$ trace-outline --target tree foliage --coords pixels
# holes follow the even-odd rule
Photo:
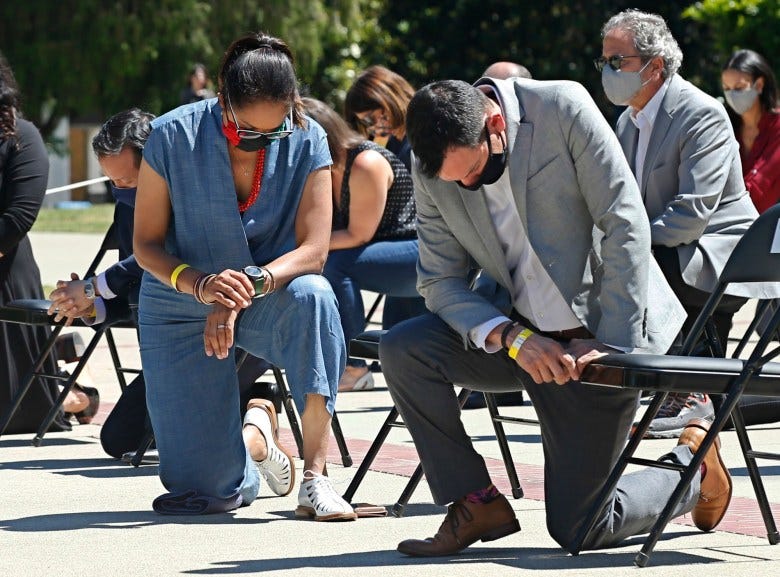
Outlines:
[[[715,52],[724,62],[733,51],[740,48],[749,48],[760,53],[771,62],[777,63],[777,56],[780,52],[780,0],[705,0],[695,4],[684,11],[683,15],[709,29],[711,42]]]
[[[376,18],[371,16],[379,8],[379,0],[218,0],[38,0],[34,2],[0,1],[0,47],[13,68],[22,91],[25,114],[48,135],[61,117],[82,120],[98,121],[115,112],[131,106],[138,106],[159,114],[179,104],[179,93],[187,81],[188,71],[194,62],[204,62],[214,78],[222,54],[231,41],[248,32],[262,30],[285,39],[293,49],[301,81],[318,97],[335,101],[351,82],[355,70],[361,67],[359,46],[376,34]]]
[[[418,0],[395,0],[386,3],[379,22],[390,38],[387,42],[371,52],[370,59],[385,65],[406,77],[416,86],[438,79],[453,78],[474,81],[493,60],[508,60],[523,63],[538,79],[570,79],[583,83],[607,114],[614,115],[615,109],[604,99],[599,76],[591,61],[601,53],[600,29],[610,16],[626,8],[635,8],[660,14],[666,18],[685,55],[682,73],[694,81],[711,72],[706,46],[702,45],[699,25],[694,21],[682,18],[681,11],[685,6],[676,0],[611,0],[550,0],[546,2],[531,0],[458,0],[421,6]]]
[[[296,56],[298,74],[306,92],[340,107],[345,92],[359,71],[370,64],[385,64],[418,86],[439,78],[476,79],[490,62],[513,59],[525,65],[540,79],[573,79],[585,85],[608,116],[614,116],[616,109],[606,102],[592,61],[601,51],[600,28],[609,16],[630,6],[664,15],[685,54],[681,74],[706,90],[719,93],[721,60],[736,47],[752,47],[770,58],[780,51],[778,28],[780,0],[704,0],[692,6],[675,0],[454,0],[436,2],[413,0],[95,0],[0,0],[0,48],[11,63],[22,89],[25,112],[47,135],[61,117],[96,122],[117,111],[135,105],[159,114],[177,105],[192,63],[204,62],[214,79],[222,53],[232,40],[247,32],[262,30],[287,40]]]

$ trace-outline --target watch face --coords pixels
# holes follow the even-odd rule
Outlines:
[[[84,284],[84,293],[86,298],[91,300],[95,298],[95,291],[93,283],[89,281]]]
[[[257,266],[251,265],[253,266],[248,266],[243,269],[244,274],[250,277],[256,278],[262,276],[262,270]]]

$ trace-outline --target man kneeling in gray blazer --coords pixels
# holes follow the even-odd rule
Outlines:
[[[458,81],[435,82],[418,91],[407,110],[407,132],[413,149],[419,237],[418,288],[432,314],[411,319],[392,328],[379,343],[382,366],[392,397],[413,437],[436,503],[452,504],[435,538],[402,541],[398,551],[413,556],[453,555],[476,541],[498,539],[521,529],[512,507],[493,485],[482,457],[475,451],[462,425],[453,383],[490,392],[526,389],[540,419],[545,458],[545,493],[548,530],[561,546],[568,548],[624,444],[639,402],[636,392],[583,385],[578,380],[584,366],[607,351],[664,353],[672,344],[686,315],[650,254],[650,229],[636,183],[614,134],[584,88],[577,83],[482,78],[474,86]],[[612,546],[632,535],[648,531],[680,478],[677,472],[650,468],[624,477],[585,546],[591,548]],[[730,493],[728,475],[714,448],[708,456],[706,478],[696,478],[676,514],[693,511],[702,528],[712,528],[724,513],[729,499],[699,501],[700,494]],[[687,429],[680,444],[662,458],[687,464],[698,447],[699,436]],[[477,267],[500,285],[489,294],[471,290],[468,280]]]

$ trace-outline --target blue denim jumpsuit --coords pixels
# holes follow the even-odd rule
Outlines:
[[[325,132],[309,118],[305,130],[297,127],[289,137],[273,143],[266,150],[265,168],[259,198],[243,215],[239,213],[226,140],[221,131],[221,107],[215,98],[175,109],[156,119],[144,151],[144,160],[167,181],[173,213],[166,239],[166,250],[188,264],[209,274],[228,269],[240,270],[250,264],[263,265],[295,248],[295,219],[307,177],[312,171],[331,164]],[[259,494],[259,474],[242,440],[238,389],[233,350],[227,359],[205,356],[203,334],[209,306],[197,303],[191,294],[178,293],[146,272],[142,281],[139,309],[141,357],[147,384],[147,402],[160,456],[160,479],[170,492],[193,490],[202,496],[248,504]],[[297,278],[265,298],[256,299],[237,318],[234,344],[285,369],[290,389],[299,411],[303,411],[306,394],[325,395],[329,412],[333,412],[339,377],[344,370],[346,354],[337,302],[329,284],[322,276],[309,274]]]

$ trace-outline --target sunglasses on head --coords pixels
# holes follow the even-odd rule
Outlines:
[[[601,56],[593,60],[594,65],[599,72],[602,72],[605,66],[608,65],[615,71],[619,71],[622,66],[623,60],[634,58],[642,58],[638,55],[630,55],[626,56],[622,55],[612,55],[614,56],[607,57]]]

